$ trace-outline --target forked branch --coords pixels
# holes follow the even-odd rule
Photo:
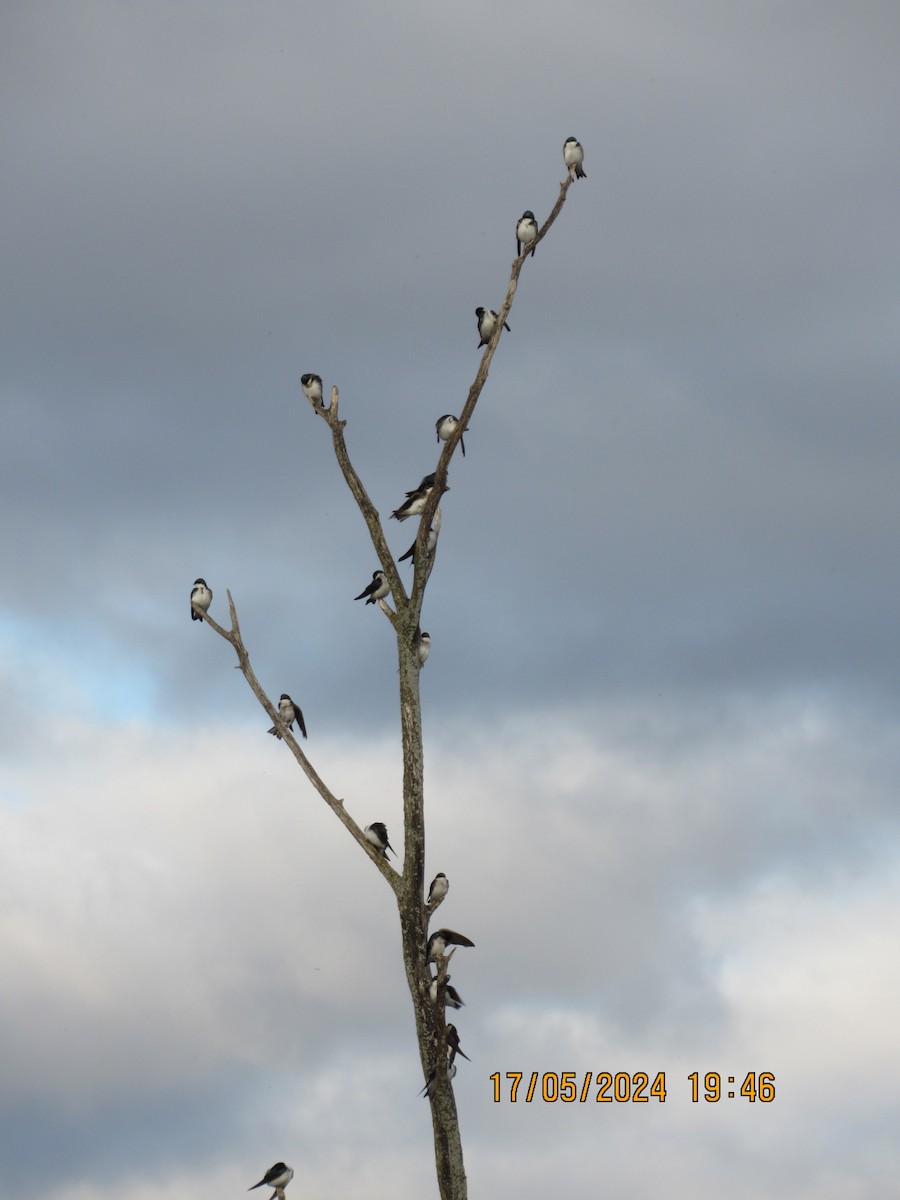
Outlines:
[[[455,950],[435,956],[436,975],[432,977],[429,961],[428,925],[442,899],[426,902],[424,892],[425,833],[425,790],[420,688],[420,613],[436,551],[441,521],[440,499],[446,489],[449,464],[472,418],[513,303],[524,262],[551,229],[561,211],[575,174],[570,173],[560,186],[558,200],[534,238],[512,262],[506,293],[456,425],[440,451],[431,489],[420,515],[413,552],[414,573],[411,591],[407,593],[387,541],[381,519],[350,460],[344,434],[346,422],[339,417],[339,392],[333,386],[328,407],[324,405],[320,376],[302,375],[301,386],[315,412],[328,424],[338,465],[369,531],[371,541],[387,583],[394,608],[383,598],[376,601],[392,624],[397,642],[403,773],[404,859],[401,875],[345,811],[344,801],[335,797],[320,778],[255,676],[241,634],[234,604],[228,592],[232,628],[228,632],[194,604],[194,612],[235,648],[239,669],[310,782],[381,871],[395,893],[400,920],[404,965],[413,1006],[419,1051],[431,1105],[437,1175],[442,1200],[466,1200],[467,1186],[457,1112],[451,1080],[458,1043],[451,1044],[444,1006],[461,1007],[463,1002],[454,988],[448,990],[450,961]],[[382,592],[385,581],[380,581],[368,591]],[[417,494],[414,513],[422,498]]]

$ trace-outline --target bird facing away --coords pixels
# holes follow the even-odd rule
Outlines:
[[[459,421],[457,417],[451,414],[445,414],[437,420],[436,425],[437,441],[447,441],[455,432],[459,425]],[[461,435],[459,444],[464,457],[465,455],[464,438]]]
[[[397,854],[389,842],[387,830],[385,824],[381,822],[373,822],[372,824],[365,827],[364,832],[367,841],[378,850],[381,851],[383,857],[387,859],[388,851]]]
[[[527,247],[531,245],[531,253],[533,257],[536,248],[533,244],[537,236],[538,229],[533,212],[526,210],[516,225],[517,255],[522,255],[523,247],[527,253]]]
[[[428,905],[435,904],[446,897],[449,889],[449,883],[445,873],[439,872],[432,881],[429,890],[427,901]]]
[[[247,1190],[253,1190],[262,1186],[269,1186],[281,1192],[295,1175],[293,1169],[284,1162],[278,1162],[271,1167],[260,1181]]]
[[[478,307],[475,311],[477,322],[477,327],[480,338],[480,341],[477,348],[487,345],[495,329],[499,314],[492,310],[482,307]],[[507,323],[504,321],[504,327],[507,331],[511,331]]]
[[[295,719],[303,738],[307,738],[307,733],[302,712],[299,707],[292,700],[288,694],[282,694],[278,705],[282,720],[289,729],[293,729]],[[267,731],[278,739],[282,740],[282,735],[277,726],[274,726]]]
[[[468,947],[474,947],[475,943],[463,935],[451,930],[444,928],[436,931],[429,937],[427,945],[427,959],[435,959],[443,955],[448,945]]]
[[[575,178],[586,178],[586,174],[582,167],[583,159],[583,149],[580,143],[574,137],[570,137],[565,140],[563,151],[564,155],[564,160],[569,170],[570,175],[574,172]]]
[[[422,514],[435,483],[435,472],[424,476],[418,487],[406,493],[406,501],[391,513],[392,518],[402,521],[411,516]],[[449,486],[445,486],[445,491],[449,491]]]
[[[372,581],[359,595],[353,598],[356,600],[366,597],[366,604],[373,604],[387,596],[390,590],[388,582],[385,574],[382,570],[376,570],[373,574]]]
[[[444,1003],[446,1007],[450,1007],[457,1010],[465,1006],[458,991],[449,983],[450,977],[448,974],[445,978],[444,993]],[[434,1003],[438,1003],[438,978],[437,976],[432,979],[429,990],[429,994],[431,999]]]
[[[459,1035],[455,1025],[449,1023],[446,1027],[446,1037],[448,1053],[448,1060],[452,1064],[457,1054],[461,1055],[468,1061],[473,1061],[461,1050]]]
[[[322,404],[323,392],[322,381],[321,377],[316,374],[309,373],[301,376],[301,388],[306,398],[313,404]]]
[[[431,1099],[433,1096],[436,1084],[436,1076],[437,1068],[435,1067],[430,1074],[426,1083],[420,1094]],[[447,1080],[450,1081],[455,1077],[457,1070],[455,1063],[449,1062],[447,1069]]]
[[[457,1010],[465,1005],[455,987],[447,983],[444,993],[445,999],[445,1005]]]
[[[438,536],[438,532],[433,523],[429,530],[426,540],[426,557],[430,557],[436,546]],[[416,560],[415,556],[416,544],[415,539],[407,552],[402,555],[398,561],[411,560],[411,565],[415,566]]]
[[[209,610],[213,596],[214,595],[204,579],[198,578],[195,582],[192,589],[190,598],[191,602],[191,615],[193,620],[203,620],[202,614],[195,611],[195,605],[205,613]]]

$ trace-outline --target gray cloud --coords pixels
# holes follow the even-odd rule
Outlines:
[[[275,1158],[294,1155],[298,1194],[418,1194],[433,1186],[389,893],[365,873],[285,762],[223,644],[187,618],[190,581],[206,576],[221,620],[231,587],[260,679],[301,699],[318,763],[360,816],[399,825],[393,645],[382,615],[351,602],[376,565],[319,423],[298,392],[304,370],[339,385],[353,459],[384,516],[435,462],[434,418],[460,409],[477,365],[474,307],[501,302],[521,210],[546,215],[557,194],[564,136],[583,141],[588,175],[527,267],[462,459],[455,459],[425,617],[434,645],[425,675],[432,853],[454,881],[447,914],[479,944],[453,964],[479,1066],[457,1078],[473,1187],[538,1195],[549,1144],[565,1144],[570,1194],[595,1194],[599,1151],[608,1188],[633,1194],[844,1196],[881,1196],[897,1156],[879,1140],[872,1106],[846,1099],[871,1046],[850,1035],[857,1024],[894,1054],[880,995],[896,996],[896,977],[879,969],[893,912],[896,530],[896,6],[818,4],[816,11],[647,4],[502,10],[395,7],[169,9],[85,3],[12,12],[3,38],[4,284],[0,325],[4,570],[2,580],[3,875],[0,935],[5,1030],[0,1178],[19,1191],[39,1156],[54,1200],[102,1200],[123,1187],[141,1200],[242,1189]],[[655,1061],[678,1076],[729,1058],[785,1063],[779,1109],[612,1110],[599,1133],[596,1111],[492,1104],[484,1081],[493,1069]],[[388,523],[391,546],[403,552],[415,530]],[[841,991],[841,960],[859,985]]]

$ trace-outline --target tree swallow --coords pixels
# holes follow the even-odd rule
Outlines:
[[[194,604],[205,613],[209,610],[213,596],[214,595],[204,579],[198,578],[195,582],[192,589],[190,598],[191,602],[191,615],[193,620],[203,620],[202,614],[194,610]]]
[[[457,1054],[467,1059],[467,1061],[473,1061],[461,1050],[459,1035],[455,1025],[449,1023],[446,1027],[446,1037],[449,1061],[452,1064]]]
[[[385,574],[382,570],[376,570],[373,574],[372,582],[357,596],[353,600],[357,600],[367,596],[366,604],[373,604],[387,596],[390,590],[388,582]]]
[[[445,1006],[458,1010],[465,1005],[458,992],[449,982],[451,976],[447,975],[445,978],[444,993],[444,1000]],[[430,998],[434,1003],[438,1003],[438,978],[437,976],[432,979],[429,991]]]
[[[444,991],[445,1001],[445,1005],[457,1010],[465,1005],[455,987],[447,983]]]
[[[475,311],[477,322],[477,327],[480,338],[480,341],[477,348],[487,345],[494,331],[498,317],[498,313],[492,310],[482,307],[478,307]],[[507,331],[511,331],[507,323],[504,321],[504,327]]]
[[[366,838],[369,843],[382,852],[383,857],[387,858],[387,853],[390,849],[392,853],[396,854],[388,839],[388,835],[385,824],[381,822],[375,822],[365,827],[364,832]]]
[[[451,414],[445,414],[438,419],[436,425],[437,441],[447,441],[455,432],[459,424],[458,418]],[[460,446],[463,456],[465,456],[465,451],[464,440],[461,435],[460,440]]]
[[[573,171],[576,178],[586,178],[586,174],[582,167],[583,159],[583,149],[580,143],[573,137],[568,137],[564,144],[564,160],[569,170],[570,176]]]
[[[279,1191],[283,1190],[293,1177],[294,1173],[293,1169],[284,1162],[278,1162],[271,1167],[260,1181],[247,1190],[253,1190],[262,1186],[269,1186]]]
[[[448,945],[468,947],[474,947],[475,943],[463,935],[451,930],[444,928],[438,930],[429,937],[427,945],[427,957],[434,960],[443,955]]]
[[[438,536],[438,532],[433,523],[428,533],[426,540],[426,557],[429,557],[435,549]],[[410,559],[411,565],[415,566],[416,561],[415,556],[416,542],[415,539],[407,552],[402,555],[398,561],[401,562]]]
[[[418,658],[419,670],[424,666],[430,652],[431,638],[429,632],[421,632],[419,636],[418,647]]]
[[[313,404],[322,404],[323,394],[322,380],[320,376],[309,373],[301,376],[301,387],[304,395]]]
[[[391,513],[393,518],[402,521],[411,516],[419,515],[424,509],[435,483],[435,474],[431,473],[423,478],[418,487],[412,491],[406,493],[407,498],[402,505]],[[449,491],[449,485],[444,489]]]
[[[302,712],[299,707],[293,702],[288,694],[282,694],[278,706],[283,722],[289,729],[293,729],[293,724],[295,720],[303,737],[307,738],[307,733]],[[278,739],[282,740],[282,735],[277,726],[274,726],[267,731]]]
[[[517,249],[517,255],[521,255],[524,247],[527,254],[527,247],[531,246],[531,253],[533,257],[536,247],[531,243],[534,243],[538,232],[536,221],[533,212],[526,210],[516,225]]]
[[[430,1100],[433,1096],[436,1084],[436,1079],[437,1067],[435,1067],[430,1074],[425,1086],[420,1093],[420,1095],[427,1096]],[[457,1068],[455,1064],[450,1061],[447,1068],[447,1080],[450,1081],[454,1078],[457,1072]]]
[[[445,874],[441,872],[437,874],[431,883],[428,895],[427,902],[429,905],[437,903],[445,898],[449,889],[449,883]]]

